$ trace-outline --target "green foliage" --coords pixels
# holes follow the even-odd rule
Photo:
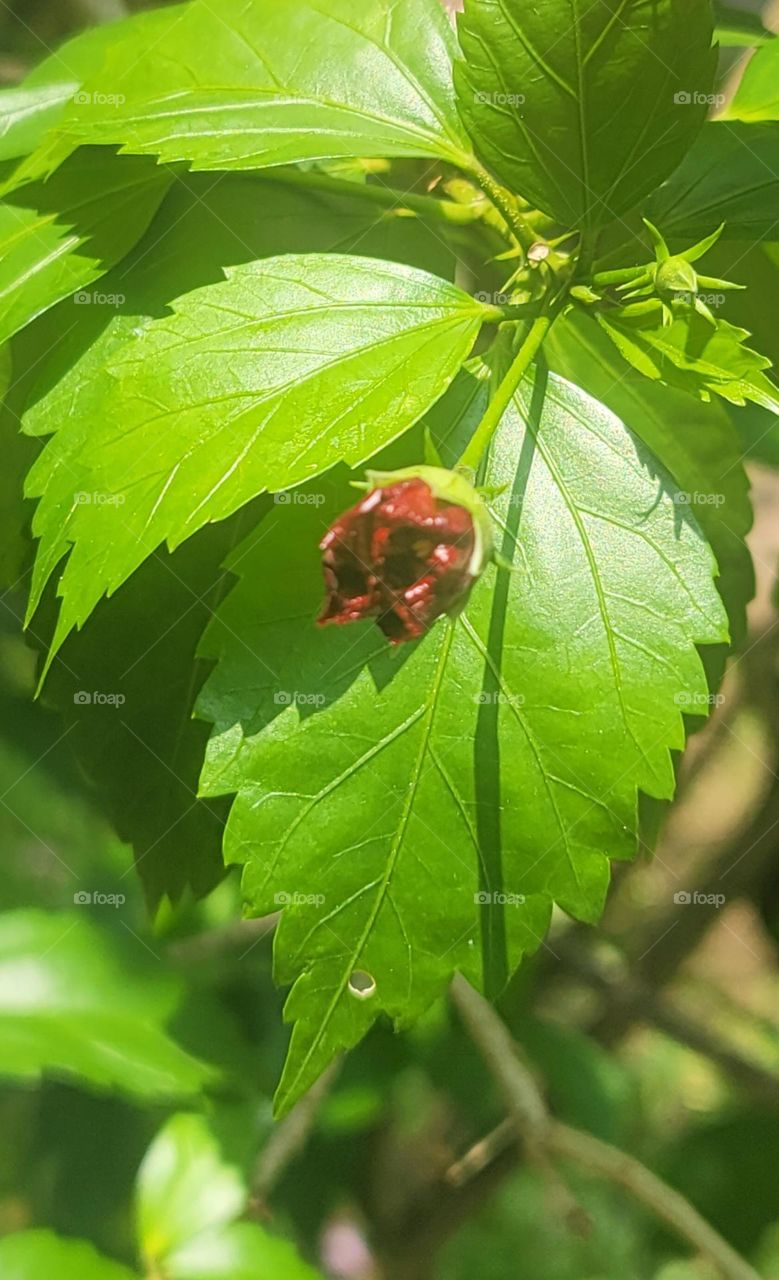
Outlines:
[[[289,1243],[270,1234],[257,1224],[246,1222],[235,1222],[212,1232],[205,1232],[171,1256],[167,1262],[166,1274],[173,1280],[275,1280],[279,1275],[288,1280],[321,1280],[321,1274],[301,1260]]]
[[[529,6],[520,0],[467,0],[458,27],[464,58],[455,65],[460,109],[480,153],[506,184],[564,225],[590,228],[610,221],[635,205],[671,172],[693,140],[705,117],[705,97],[712,91],[715,61],[709,3],[703,0],[645,0],[616,7],[611,0],[549,0]]]
[[[225,874],[220,850],[225,807],[197,799],[197,786],[207,732],[191,719],[192,702],[205,673],[198,670],[195,654],[202,631],[225,586],[220,564],[236,537],[235,523],[225,522],[210,535],[194,537],[175,553],[156,552],[111,599],[100,603],[89,628],[70,637],[45,689],[44,702],[59,709],[69,734],[70,745],[102,795],[120,836],[133,845],[137,869],[152,910],[166,897],[177,902],[188,888],[201,897]],[[127,806],[128,789],[136,802]]]
[[[726,112],[727,118],[745,121],[779,120],[779,38],[767,42],[750,59],[737,90]]]
[[[86,917],[92,903],[95,911],[117,910],[116,902],[99,903],[97,891],[76,889],[74,898],[77,908],[68,913],[16,912],[0,916],[0,1022],[2,1026],[1,1074],[31,1081],[46,1073],[78,1079],[94,1086],[116,1088],[138,1098],[163,1099],[197,1095],[213,1073],[173,1041],[164,1027],[182,998],[176,981],[151,981],[142,963],[128,964],[125,951]]]
[[[743,467],[743,446],[727,413],[716,401],[706,405],[671,387],[659,386],[630,369],[625,368],[620,356],[591,318],[573,312],[556,326],[546,350],[553,368],[579,385],[585,385],[618,415],[670,472],[679,488],[682,504],[690,506],[717,557],[720,575],[717,584],[728,612],[732,639],[740,642],[746,630],[746,607],[755,590],[751,558],[744,540],[752,521],[748,482]]]
[[[457,623],[442,624],[402,662],[385,654],[378,632],[317,634],[311,626],[321,588],[309,549],[317,533],[346,502],[346,491],[320,491],[278,515],[259,548],[240,547],[231,565],[242,580],[221,609],[205,648],[220,664],[205,690],[200,710],[217,723],[202,782],[208,794],[238,791],[226,834],[227,859],[245,863],[244,893],[258,915],[288,901],[275,952],[280,982],[296,981],[286,1011],[297,1023],[279,1102],[284,1107],[312,1082],[337,1050],[354,1044],[382,1009],[401,1023],[421,1013],[457,967],[500,987],[523,952],[536,946],[553,900],[584,920],[598,918],[609,875],[602,851],[630,857],[636,822],[636,787],[666,798],[674,789],[668,749],[682,744],[681,708],[703,712],[709,699],[694,643],[722,641],[728,636],[711,579],[713,560],[692,517],[674,501],[674,487],[662,470],[648,475],[645,458],[621,421],[574,386],[553,379],[524,389],[499,429],[485,481],[500,490],[491,513],[514,571],[488,570]],[[370,974],[376,990],[361,1000],[350,985],[354,972]],[[470,375],[477,417],[486,384]],[[606,738],[618,749],[600,758],[596,744]],[[640,598],[631,589],[636,573],[643,585]],[[279,579],[267,573],[273,563],[283,565]],[[525,900],[502,907],[507,893]],[[606,486],[618,467],[619,484]]]
[[[9,390],[14,374],[11,347],[7,344],[0,348],[0,446],[3,452],[4,466],[0,475],[0,587],[4,590],[17,582],[27,550],[22,531],[24,520],[22,489],[24,476],[33,456],[29,442],[20,437],[18,420],[10,403]]]
[[[461,163],[469,148],[457,115],[450,78],[454,43],[444,12],[429,0],[379,0],[366,7],[360,0],[327,0],[321,4],[278,0],[272,5],[246,5],[240,0],[226,0],[217,11],[204,0],[197,0],[169,17],[167,27],[149,47],[145,29],[128,28],[126,38],[114,44],[100,73],[84,83],[91,100],[67,113],[60,128],[75,139],[122,144],[125,151],[157,155],[165,161],[188,160],[194,169],[248,169],[321,158],[375,156],[427,156]]]
[[[30,473],[28,493],[40,497],[33,530],[41,540],[31,602],[34,610],[46,580],[70,544],[73,548],[57,589],[64,600],[52,646],[54,652],[75,624],[81,626],[102,595],[113,592],[164,539],[172,549],[209,521],[223,518],[263,491],[283,489],[316,475],[341,458],[356,464],[414,423],[443,392],[470,349],[480,325],[495,313],[450,284],[428,275],[374,260],[335,255],[285,256],[229,271],[227,282],[179,298],[173,315],[147,324],[84,389],[86,403],[60,430]],[[59,425],[42,419],[37,431]]]
[[[169,8],[167,15],[156,13],[139,15],[130,22],[89,28],[68,41],[47,57],[27,75],[20,86],[0,92],[0,161],[22,157],[34,151],[50,129],[54,127],[62,117],[68,104],[72,102],[85,76],[92,73],[110,47],[124,38],[129,31],[144,35],[149,42],[155,39],[161,22],[169,22],[173,13]]]
[[[153,47],[164,31],[181,18],[184,6],[168,6],[162,10],[136,14],[129,21],[89,28],[80,33],[43,59],[28,75],[21,86],[0,98],[0,128],[3,141],[0,147],[1,158],[24,157],[8,177],[6,187],[11,189],[48,176],[73,150],[73,144],[56,128],[73,106],[100,105],[82,86],[101,67],[114,44],[124,47],[127,39],[136,41],[136,47]]]
[[[160,1264],[181,1245],[202,1231],[208,1231],[224,1225],[239,1215],[245,1201],[245,1188],[241,1170],[225,1162],[216,1137],[204,1119],[195,1114],[182,1113],[173,1117],[158,1135],[146,1155],[138,1176],[138,1235],[144,1256]]]
[[[0,204],[0,341],[4,341],[40,313],[98,278],[129,250],[149,224],[171,180],[171,175],[145,159],[126,164],[108,152],[85,149],[68,159],[46,184],[25,185]],[[90,305],[99,298],[92,294],[75,294],[75,304]]]
[[[73,96],[78,86],[75,81],[64,81],[53,84],[43,84],[32,87],[22,87],[0,91],[0,160],[4,161],[25,155],[35,149],[49,126],[56,122],[66,104]]]
[[[315,1280],[319,1274],[301,1260],[292,1246],[251,1221],[235,1221],[245,1209],[248,1192],[243,1171],[228,1161],[220,1141],[218,1124],[191,1113],[174,1114],[153,1140],[141,1164],[136,1181],[137,1217],[137,1249],[145,1275],[163,1275],[171,1280]],[[39,1280],[53,1274],[65,1280],[136,1280],[138,1273],[99,1253],[85,1241],[61,1238],[46,1230],[30,1230],[0,1239],[0,1263],[4,1280]]]
[[[646,377],[675,386],[707,402],[714,393],[735,405],[744,405],[748,399],[779,414],[779,393],[764,371],[770,367],[770,361],[744,345],[749,333],[723,320],[717,320],[714,325],[698,314],[678,315],[669,326],[664,324],[656,308],[649,315],[609,314],[598,315],[599,322],[625,360]]]
[[[0,1264],[5,1280],[41,1280],[42,1276],[55,1275],[62,1280],[134,1280],[134,1272],[97,1253],[87,1241],[59,1238],[46,1230],[32,1230],[0,1239]]]
[[[779,123],[748,124],[712,121],[705,125],[695,143],[678,168],[648,202],[649,216],[664,228],[669,237],[695,238],[702,235],[723,222],[726,239],[770,237],[775,234],[777,201],[779,197]]]
[[[354,1047],[382,1013],[404,1028],[422,1017],[459,969],[497,999],[524,956],[539,947],[555,903],[580,921],[598,921],[612,860],[635,854],[640,797],[670,800],[687,717],[706,714],[727,647],[741,644],[753,573],[743,540],[751,519],[736,427],[753,407],[779,415],[779,393],[770,374],[776,273],[739,271],[739,238],[774,236],[778,155],[774,41],[763,44],[724,118],[704,123],[716,79],[712,15],[707,0],[468,0],[455,30],[437,0],[192,0],[79,36],[0,98],[0,340],[4,356],[0,570],[9,586],[26,575],[29,513],[36,544],[27,618],[40,651],[43,690],[116,832],[131,844],[157,927],[175,929],[232,863],[242,865],[245,910],[256,916],[282,909],[274,965],[295,1028],[277,1105],[287,1109],[341,1048]],[[317,545],[374,456],[391,445],[391,464],[473,461],[500,547],[458,616],[441,619],[417,642],[391,651],[373,624],[316,629],[322,579]],[[163,965],[160,987],[126,975],[114,936],[75,916],[6,918],[9,974],[33,951],[23,1024],[8,1011],[7,1070],[25,1078],[52,1072],[147,1098],[194,1097],[217,1075],[168,1034],[182,991]],[[174,1119],[148,1157],[141,1180],[142,1253],[170,1277],[307,1273],[252,1223],[236,1222],[247,1189],[220,1157],[204,1123],[191,1116]],[[225,1186],[225,1213],[209,1221],[204,1187]],[[724,291],[746,284],[757,340],[749,347],[747,304]],[[721,8],[715,21],[738,42],[745,31]],[[716,252],[725,281],[692,265]]]
[[[715,18],[715,38],[721,47],[751,48],[771,41],[772,37],[763,24],[761,17],[741,8],[722,3],[721,0],[715,0],[714,8]]]
[[[158,1134],[146,1154],[137,1178],[137,1227],[139,1248],[147,1267],[175,1280],[275,1280],[280,1275],[286,1280],[316,1280],[316,1273],[299,1259],[289,1244],[270,1235],[255,1223],[235,1221],[245,1208],[248,1191],[242,1169],[228,1158],[218,1125],[194,1114],[182,1113],[173,1116]]]
[[[779,1138],[779,1118],[775,1112],[756,1107],[741,1109],[711,1125],[683,1136],[670,1146],[663,1164],[663,1172],[738,1249],[751,1253],[757,1242],[763,1225],[775,1213],[775,1198],[772,1193],[772,1153]],[[738,1205],[734,1192],[739,1185],[751,1187],[750,1199]]]

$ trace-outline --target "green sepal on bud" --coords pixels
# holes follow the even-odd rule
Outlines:
[[[581,303],[587,306],[594,305],[602,301],[602,295],[594,290],[591,286],[584,284],[579,284],[571,287],[570,291],[570,296]]]
[[[643,218],[652,240],[655,252],[655,261],[624,274],[615,287],[626,302],[636,299],[654,300],[661,305],[664,325],[672,325],[676,311],[692,308],[715,326],[716,321],[709,308],[700,296],[700,287],[720,290],[739,289],[745,287],[733,282],[700,275],[692,265],[715,245],[724,230],[724,224],[708,236],[680,253],[672,255],[662,234],[648,219]]]

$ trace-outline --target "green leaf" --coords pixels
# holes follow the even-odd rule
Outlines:
[[[0,401],[4,401],[10,385],[12,377],[12,365],[10,349],[6,344],[0,348]]]
[[[748,329],[759,349],[771,359],[775,368],[779,362],[779,330],[776,323],[776,298],[779,291],[779,244],[731,242],[719,248],[713,268],[718,274],[721,266],[729,269],[735,261],[740,280],[747,285],[746,289],[729,297],[729,310],[734,321]],[[748,457],[774,467],[779,466],[779,419],[772,411],[756,406],[732,408],[731,417],[742,441],[742,447]]]
[[[168,1255],[200,1233],[230,1222],[242,1212],[246,1199],[246,1189],[242,1172],[234,1163],[228,1162],[217,1135],[203,1115],[183,1113],[173,1116],[158,1134],[148,1150],[138,1173],[137,1192],[137,1218],[139,1245],[147,1263],[162,1263]]]
[[[164,10],[137,14],[124,21],[91,27],[67,41],[35,67],[18,87],[0,92],[0,161],[35,154],[19,164],[7,183],[8,188],[14,188],[27,182],[44,177],[73,150],[73,145],[55,132],[46,137],[62,119],[68,106],[73,103],[84,79],[95,75],[111,47],[130,39],[141,45],[153,46],[163,30],[179,19],[185,6],[167,6]]]
[[[371,624],[316,630],[313,621],[322,592],[316,544],[333,513],[353,500],[347,488],[317,486],[308,499],[274,512],[262,548],[239,548],[230,565],[241,577],[208,631],[203,653],[218,662],[203,691],[199,712],[216,725],[201,784],[206,795],[237,793],[226,831],[226,861],[244,864],[243,890],[252,914],[286,907],[275,941],[278,982],[294,984],[285,1013],[295,1026],[277,1106],[286,1110],[339,1050],[354,1045],[381,1012],[403,1026],[421,1014],[458,968],[496,992],[523,954],[537,946],[554,900],[579,919],[597,919],[608,883],[608,857],[630,857],[635,847],[637,790],[669,797],[675,784],[668,749],[683,746],[682,709],[705,714],[709,695],[695,644],[726,639],[724,614],[712,581],[713,556],[691,514],[675,501],[675,488],[614,415],[576,387],[553,376],[522,387],[500,427],[484,482],[500,493],[493,506],[502,555],[514,561],[514,573],[488,568],[457,622],[442,621],[419,643],[391,652]],[[484,405],[485,380],[466,374],[476,418]],[[494,894],[522,895],[504,905]]]
[[[720,276],[723,271],[735,271],[744,288],[728,294],[727,301],[728,315],[732,322],[748,330],[754,343],[776,368],[779,363],[779,330],[776,324],[775,296],[779,288],[779,243],[767,243],[744,241],[728,241],[717,246],[706,264],[712,275]]]
[[[290,1243],[274,1237],[255,1223],[233,1221],[244,1211],[248,1195],[244,1172],[232,1154],[234,1143],[228,1127],[219,1121],[224,1118],[182,1113],[172,1117],[152,1142],[139,1171],[137,1187],[137,1221],[139,1245],[149,1272],[163,1274],[170,1280],[299,1280],[315,1280],[318,1274],[301,1261]]]
[[[4,1280],[41,1280],[45,1277],[57,1276],[57,1280],[136,1280],[136,1274],[118,1263],[98,1253],[89,1242],[68,1238],[61,1238],[46,1230],[31,1230],[6,1236],[0,1240],[0,1268]]]
[[[776,415],[752,405],[746,408],[734,408],[731,412],[732,419],[741,441],[745,460],[759,462],[771,467],[779,468],[779,424]]]
[[[357,465],[412,425],[445,390],[472,345],[481,324],[497,313],[436,276],[376,260],[335,255],[282,256],[231,269],[227,281],[187,294],[173,304],[173,315],[149,321],[117,352],[85,394],[29,474],[28,495],[41,497],[32,527],[41,541],[33,580],[32,609],[51,572],[69,546],[73,546],[58,585],[63,604],[52,647],[54,653],[75,624],[80,626],[103,595],[112,593],[164,539],[173,548],[210,521],[224,518],[261,492],[298,484],[343,459]]]
[[[234,533],[228,521],[199,532],[172,555],[159,548],[108,601],[101,601],[87,628],[69,638],[46,680],[45,701],[60,708],[70,731],[67,738],[122,837],[133,845],[137,870],[152,909],[165,897],[177,902],[186,888],[201,897],[224,873],[220,836],[226,804],[195,800],[208,730],[190,717],[201,674],[193,668],[194,650],[220,583],[220,566]],[[252,175],[230,175],[217,184],[202,175],[174,185],[147,237],[138,245],[135,267],[124,263],[100,285],[105,294],[125,293],[127,302],[105,327],[105,307],[72,308],[79,322],[73,326],[67,302],[31,326],[16,341],[47,385],[64,367],[67,376],[36,412],[58,425],[68,417],[67,401],[101,378],[115,350],[132,337],[140,318],[164,314],[170,301],[190,286],[220,278],[222,266],[285,250],[326,249],[356,241],[361,248],[431,264],[451,273],[454,258],[443,242],[416,218],[379,217],[370,204],[291,187]],[[20,576],[28,541],[19,535],[32,510],[21,511],[22,478],[39,443],[18,433],[18,421],[9,408],[0,489],[9,499],[0,508],[0,565],[11,583]],[[77,692],[120,695],[126,702],[74,702]],[[48,631],[40,614],[33,621],[36,637]]]
[[[76,403],[80,414],[87,414],[84,387],[106,386],[105,366],[153,318],[167,313],[174,300],[198,287],[223,280],[226,267],[286,253],[353,252],[416,266],[451,280],[457,260],[439,231],[419,219],[377,208],[370,201],[290,183],[275,171],[261,174],[227,174],[215,182],[212,175],[182,175],[171,188],[150,228],[133,252],[101,281],[101,292],[108,297],[125,297],[118,307],[81,306],[76,309],[67,301],[38,320],[15,341],[25,343],[27,364],[37,370],[37,384],[25,392],[21,407],[28,407],[27,429],[41,436],[59,429]]]
[[[223,280],[226,267],[286,253],[350,252],[402,262],[452,280],[456,263],[453,252],[437,229],[418,219],[382,209],[348,192],[343,194],[289,184],[277,170],[259,174],[226,174],[215,181],[212,175],[181,175],[172,186],[149,230],[130,255],[100,282],[103,295],[125,297],[120,307],[83,306],[76,310],[67,302],[32,326],[36,349],[31,358],[38,370],[37,403],[27,418],[35,434],[49,434],[60,427],[72,403],[78,403],[80,413],[86,414],[83,386],[105,382],[104,366],[153,318],[166,314],[174,300],[200,286]]]
[[[159,548],[110,600],[101,602],[86,629],[70,637],[46,681],[45,700],[60,707],[71,730],[68,739],[123,838],[133,844],[138,872],[151,908],[166,896],[176,902],[187,887],[200,897],[224,872],[220,838],[225,804],[194,800],[208,732],[205,726],[189,719],[200,676],[190,665],[233,530],[225,523],[200,532],[172,555]],[[228,175],[215,185],[213,177],[197,175],[173,186],[150,230],[133,255],[133,265],[124,262],[100,284],[105,294],[124,293],[126,301],[105,325],[105,307],[72,308],[65,302],[29,327],[14,342],[45,385],[58,384],[30,416],[58,426],[69,417],[68,403],[81,403],[82,388],[96,386],[117,349],[133,337],[139,322],[165,313],[170,302],[187,289],[222,277],[222,266],[280,252],[350,247],[434,267],[442,274],[452,273],[454,258],[442,240],[418,219],[381,216],[369,203],[302,189],[254,175]],[[19,537],[19,527],[30,518],[32,503],[21,512],[21,478],[40,442],[18,433],[18,420],[10,411],[0,489],[8,488],[8,504],[0,507],[0,531],[8,530],[0,545],[0,568],[7,552],[9,582],[19,578],[28,541]],[[126,700],[121,709],[111,703],[74,704],[78,690],[120,693]],[[33,621],[36,636],[48,633],[40,615]],[[17,412],[31,393],[19,386]],[[7,465],[20,452],[19,466]]]
[[[734,97],[728,104],[724,114],[726,118],[749,122],[766,120],[779,121],[779,37],[770,40],[757,50],[748,62]]]
[[[20,424],[14,408],[14,399],[9,389],[12,378],[12,357],[10,345],[0,346],[0,447],[4,464],[0,472],[0,589],[4,590],[16,584],[21,576],[29,542],[24,533],[28,517],[22,497],[23,478],[35,453],[35,445],[20,434]]]
[[[774,37],[765,28],[759,14],[753,14],[743,9],[720,3],[715,0],[714,8],[715,20],[715,38],[720,47],[748,47],[770,42]]]
[[[170,1256],[167,1260],[165,1273],[169,1280],[281,1280],[321,1280],[321,1274],[302,1261],[291,1244],[270,1234],[258,1225],[250,1222],[237,1222],[210,1232],[206,1231]]]
[[[737,406],[752,401],[779,414],[779,391],[762,371],[771,367],[771,361],[743,345],[749,333],[719,318],[714,325],[696,312],[676,316],[671,326],[664,326],[658,310],[648,315],[630,316],[616,312],[599,314],[597,319],[626,361],[646,377],[678,387],[706,401],[715,393]]]
[[[66,103],[71,100],[78,88],[78,81],[66,80],[57,83],[26,87],[22,86],[0,91],[0,162],[25,155],[34,150],[46,132],[62,115]]]
[[[0,203],[0,342],[5,340],[40,313],[97,278],[123,257],[147,228],[173,176],[147,160],[121,160],[109,152],[84,149],[67,161],[48,183],[25,186]],[[93,304],[97,295],[92,293],[77,297],[74,301]]]
[[[467,0],[457,25],[465,60],[455,64],[455,80],[461,112],[480,155],[510,188],[566,226],[601,226],[636,204],[674,169],[704,121],[716,64],[710,7],[706,0],[635,0],[630,4],[609,0],[544,0],[530,5],[521,0]]]
[[[224,805],[197,800],[197,787],[207,739],[206,727],[191,720],[195,696],[205,674],[195,662],[196,648],[211,611],[225,586],[220,564],[235,542],[238,518],[201,531],[174,554],[159,550],[108,600],[101,601],[87,627],[69,637],[45,684],[45,703],[61,711],[70,745],[100,796],[121,839],[131,843],[150,909],[154,912],[164,896],[176,903],[188,889],[198,898],[209,892],[225,873],[221,853]]]
[[[139,1099],[165,1099],[197,1095],[212,1076],[212,1070],[188,1054],[171,1039],[164,1027],[181,998],[178,986],[155,958],[147,968],[139,942],[130,961],[115,941],[87,918],[89,911],[117,911],[122,905],[91,903],[66,914],[18,911],[0,916],[0,1074],[33,1081],[43,1074],[65,1077],[80,1084],[117,1089]],[[82,893],[77,881],[76,898]]]
[[[743,465],[743,446],[724,407],[715,402],[705,405],[676,388],[660,385],[624,367],[615,348],[591,317],[574,312],[557,321],[544,348],[553,369],[591,392],[621,418],[670,472],[713,548],[720,568],[718,586],[729,614],[731,637],[735,644],[743,639],[746,626],[746,606],[755,591],[751,556],[744,540],[753,522],[748,482]]]
[[[707,123],[682,164],[647,203],[648,216],[668,235],[696,239],[707,234],[716,226],[725,223],[724,237],[755,239],[776,235],[779,196],[779,123],[749,124],[716,121]]]
[[[83,141],[121,143],[124,150],[190,162],[194,169],[248,169],[321,158],[377,156],[424,156],[461,164],[471,152],[457,114],[450,75],[455,41],[444,11],[434,0],[277,0],[272,4],[246,4],[244,0],[222,0],[217,10],[205,0],[194,0],[153,44],[131,30],[111,51],[99,76],[84,85],[92,100],[68,113],[62,125],[63,132]]]
[[[172,10],[168,9],[164,15],[157,13],[140,14],[126,21],[88,28],[63,44],[30,72],[19,86],[0,91],[0,162],[26,155],[36,148],[48,130],[58,123],[86,76],[95,72],[111,45],[127,38],[130,31],[137,32],[137,39],[143,34],[150,43],[155,39],[163,20],[167,25],[172,19]]]
[[[715,41],[722,49],[739,49],[757,47],[772,41],[775,37],[761,26],[759,30],[754,28],[748,21],[742,22],[733,20],[715,27],[714,35]],[[748,19],[749,15],[743,14]]]
[[[144,918],[143,907],[137,900],[136,885],[126,874],[128,866],[127,852],[95,807],[70,753],[67,737],[38,703],[31,700],[29,658],[19,629],[2,634],[3,661],[0,667],[0,725],[0,793],[5,797],[0,807],[0,846],[3,850],[3,902],[5,909],[26,908],[32,904],[59,911],[64,902],[72,902],[74,880],[101,887],[104,892],[122,892],[128,899],[121,919],[136,928]],[[11,606],[15,597],[8,595],[4,602]],[[9,624],[9,614],[3,609],[4,623]]]

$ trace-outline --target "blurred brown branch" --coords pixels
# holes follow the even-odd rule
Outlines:
[[[696,1251],[710,1260],[727,1280],[759,1280],[758,1275],[702,1217],[687,1200],[632,1156],[588,1134],[556,1121],[549,1113],[531,1072],[523,1064],[504,1024],[491,1004],[459,975],[451,986],[452,997],[467,1029],[505,1098],[516,1136],[551,1155],[567,1159],[625,1189]],[[501,1143],[506,1137],[505,1125],[500,1127]]]
[[[252,1200],[260,1210],[264,1207],[267,1197],[293,1159],[302,1151],[314,1126],[319,1108],[335,1082],[342,1065],[342,1058],[335,1059],[271,1133],[257,1160],[252,1180],[251,1191]]]

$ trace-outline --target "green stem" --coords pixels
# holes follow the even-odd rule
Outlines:
[[[544,239],[535,230],[530,222],[521,214],[508,193],[477,160],[470,170],[471,175],[503,216],[509,227],[525,250]]]
[[[460,459],[457,467],[476,471],[497,427],[517,388],[539,350],[556,316],[556,309],[551,309],[535,319],[511,366],[496,390],[483,417]]]
[[[397,190],[382,183],[357,183],[323,174],[278,168],[268,173],[264,180],[281,182],[285,184],[329,192],[338,195],[367,200],[390,209],[406,208],[425,216],[457,225],[466,225],[477,221],[482,213],[473,206]]]
[[[535,318],[540,312],[540,302],[528,302],[530,303],[509,304],[511,303],[503,304],[501,308],[503,319],[507,321],[512,321],[521,320],[525,321]]]
[[[595,258],[598,240],[598,235],[590,231],[584,231],[581,236],[577,265],[577,274],[585,279],[591,272]]]
[[[596,288],[610,285],[630,282],[646,274],[647,266],[639,266],[598,272],[593,275],[591,283]]]

